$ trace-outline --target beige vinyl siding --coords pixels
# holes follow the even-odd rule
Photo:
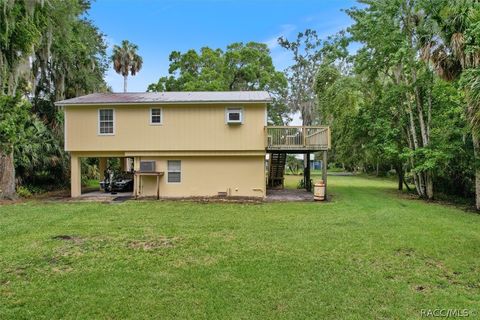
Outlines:
[[[230,125],[225,123],[225,109],[229,104],[197,105],[158,105],[162,110],[162,126],[150,126],[150,109],[158,106],[155,105],[92,106],[66,106],[65,110],[68,120],[66,132],[68,151],[104,152],[113,151],[129,152],[138,151],[244,151],[265,150],[264,128],[266,104],[248,104],[240,105],[236,103],[231,107],[243,107],[243,125]],[[110,136],[98,136],[98,110],[103,108],[115,108],[115,134]]]

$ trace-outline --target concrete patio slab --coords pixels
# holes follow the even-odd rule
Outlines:
[[[92,192],[88,192],[82,193],[79,197],[75,198],[78,200],[99,201],[117,201],[117,199],[124,201],[124,200],[129,199],[133,199],[133,193],[131,192],[119,192],[112,194],[113,193],[108,193],[101,191],[90,191]]]
[[[265,200],[267,202],[280,202],[284,201],[287,202],[296,201],[313,202],[314,198],[313,193],[307,191],[303,189],[268,189],[267,192],[267,196]]]

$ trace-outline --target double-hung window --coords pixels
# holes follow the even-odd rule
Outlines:
[[[168,183],[180,183],[181,181],[181,161],[179,160],[168,160],[167,164],[168,170],[168,175],[167,179]]]
[[[160,108],[151,108],[150,111],[150,124],[153,125],[161,125],[162,123],[162,109]]]
[[[114,109],[99,109],[98,116],[99,116],[98,121],[99,119],[98,126],[98,134],[101,135],[114,135],[115,131],[115,126],[114,122],[115,118]]]

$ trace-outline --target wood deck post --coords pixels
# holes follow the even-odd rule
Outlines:
[[[307,131],[305,127],[302,127],[303,144],[303,147],[306,147],[307,145],[306,141],[306,137]]]
[[[322,171],[322,179],[325,185],[325,199],[327,199],[327,165],[328,156],[327,151],[323,151]]]
[[[156,178],[156,197],[158,201],[160,198],[160,179],[163,175],[164,177],[164,172],[149,172],[135,171],[134,176],[134,195],[136,200],[141,194],[141,186],[142,176],[155,176]]]
[[[304,181],[305,189],[310,192],[312,190],[310,180],[310,152],[308,152],[305,154],[304,165]]]

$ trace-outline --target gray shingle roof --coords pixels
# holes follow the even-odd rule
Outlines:
[[[192,103],[203,103],[242,102],[246,103],[261,102],[270,102],[271,98],[268,92],[264,91],[248,91],[208,92],[203,91],[201,92],[167,92],[123,93],[96,93],[56,102],[57,106],[72,105],[114,104],[145,104]]]

